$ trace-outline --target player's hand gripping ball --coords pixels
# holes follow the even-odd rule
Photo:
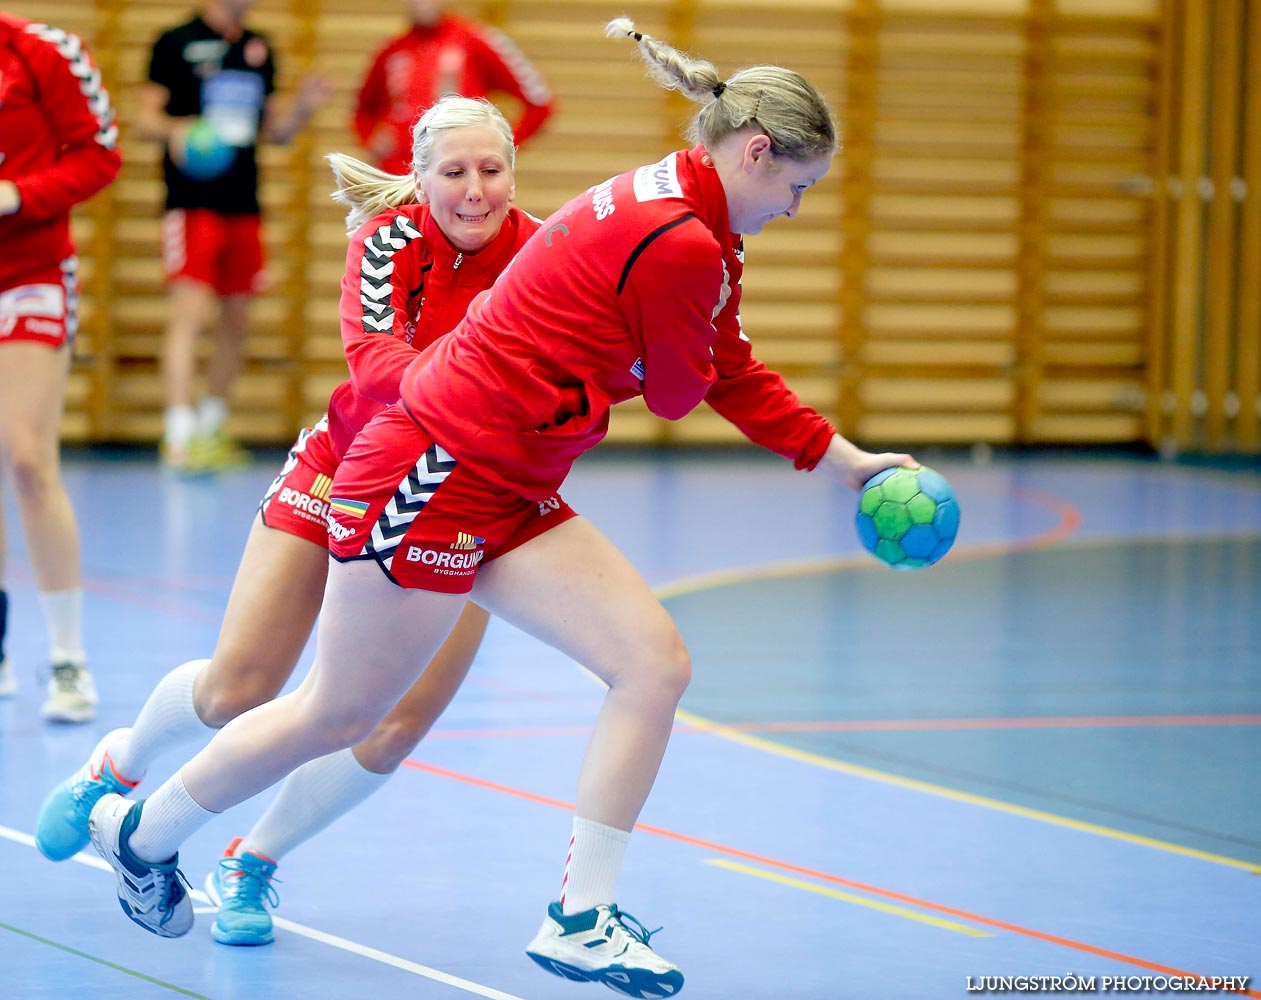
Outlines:
[[[862,488],[856,520],[857,533],[864,546],[878,558],[896,569],[915,569],[931,565],[941,559],[952,546],[958,529],[960,513],[957,498],[948,481],[934,470],[922,466],[917,470],[898,467],[884,470],[870,479]]]
[[[189,130],[185,137],[182,149],[175,159],[180,171],[195,180],[208,180],[222,175],[230,168],[236,155],[236,148],[226,143],[212,125],[204,119],[199,119]]]

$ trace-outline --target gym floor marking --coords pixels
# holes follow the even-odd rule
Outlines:
[[[966,925],[930,916],[902,907],[876,901],[752,867],[720,859],[708,859],[706,863],[732,871],[748,875],[794,888],[877,910],[892,915],[975,937],[990,937],[994,935]]]

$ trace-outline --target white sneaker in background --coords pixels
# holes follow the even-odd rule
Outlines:
[[[48,696],[41,709],[43,717],[51,721],[74,723],[88,722],[94,718],[98,697],[92,676],[85,665],[66,662],[52,664],[48,686]]]

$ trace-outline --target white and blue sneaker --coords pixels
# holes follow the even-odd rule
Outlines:
[[[116,794],[107,794],[101,798],[88,817],[91,843],[116,873],[119,903],[125,914],[136,924],[160,937],[175,938],[187,934],[194,922],[192,904],[186,888],[187,883],[178,867],[178,854],[163,863],[150,863],[137,858],[128,845],[129,837],[139,823],[144,801],[131,802]]]
[[[230,843],[217,867],[206,876],[205,892],[220,909],[211,930],[214,940],[225,945],[250,946],[269,944],[274,940],[273,921],[266,907],[276,908],[280,900],[271,883],[277,864],[250,852],[235,855],[242,838],[236,838]]]
[[[599,982],[620,993],[643,1000],[672,997],[682,989],[684,977],[678,968],[656,954],[647,943],[652,934],[635,918],[619,910],[615,904],[599,906],[576,914],[564,915],[560,902],[553,902],[538,933],[526,950],[527,955],[549,973],[574,981]]]
[[[125,795],[135,787],[136,782],[129,782],[118,774],[108,752],[109,745],[130,730],[118,729],[109,733],[99,742],[86,763],[70,777],[57,786],[45,800],[38,817],[35,834],[37,847],[44,856],[53,861],[66,861],[89,844],[88,820],[93,807],[105,795],[111,793]]]

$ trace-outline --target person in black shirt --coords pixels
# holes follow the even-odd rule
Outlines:
[[[208,0],[192,19],[161,34],[152,49],[147,82],[140,90],[137,133],[164,144],[163,168],[166,190],[162,250],[169,305],[162,361],[166,407],[162,453],[165,464],[184,471],[206,471],[239,463],[245,455],[224,433],[230,388],[241,366],[250,299],[261,289],[264,277],[256,145],[261,138],[282,144],[289,142],[330,95],[329,82],[315,75],[303,79],[294,100],[282,108],[275,90],[276,63],[269,39],[245,27],[242,21],[254,0]],[[213,177],[195,177],[188,162],[188,139],[194,127],[210,129],[230,150],[226,170]],[[193,393],[197,340],[214,318],[217,298],[220,312],[216,340],[205,371],[206,394],[194,405]]]

